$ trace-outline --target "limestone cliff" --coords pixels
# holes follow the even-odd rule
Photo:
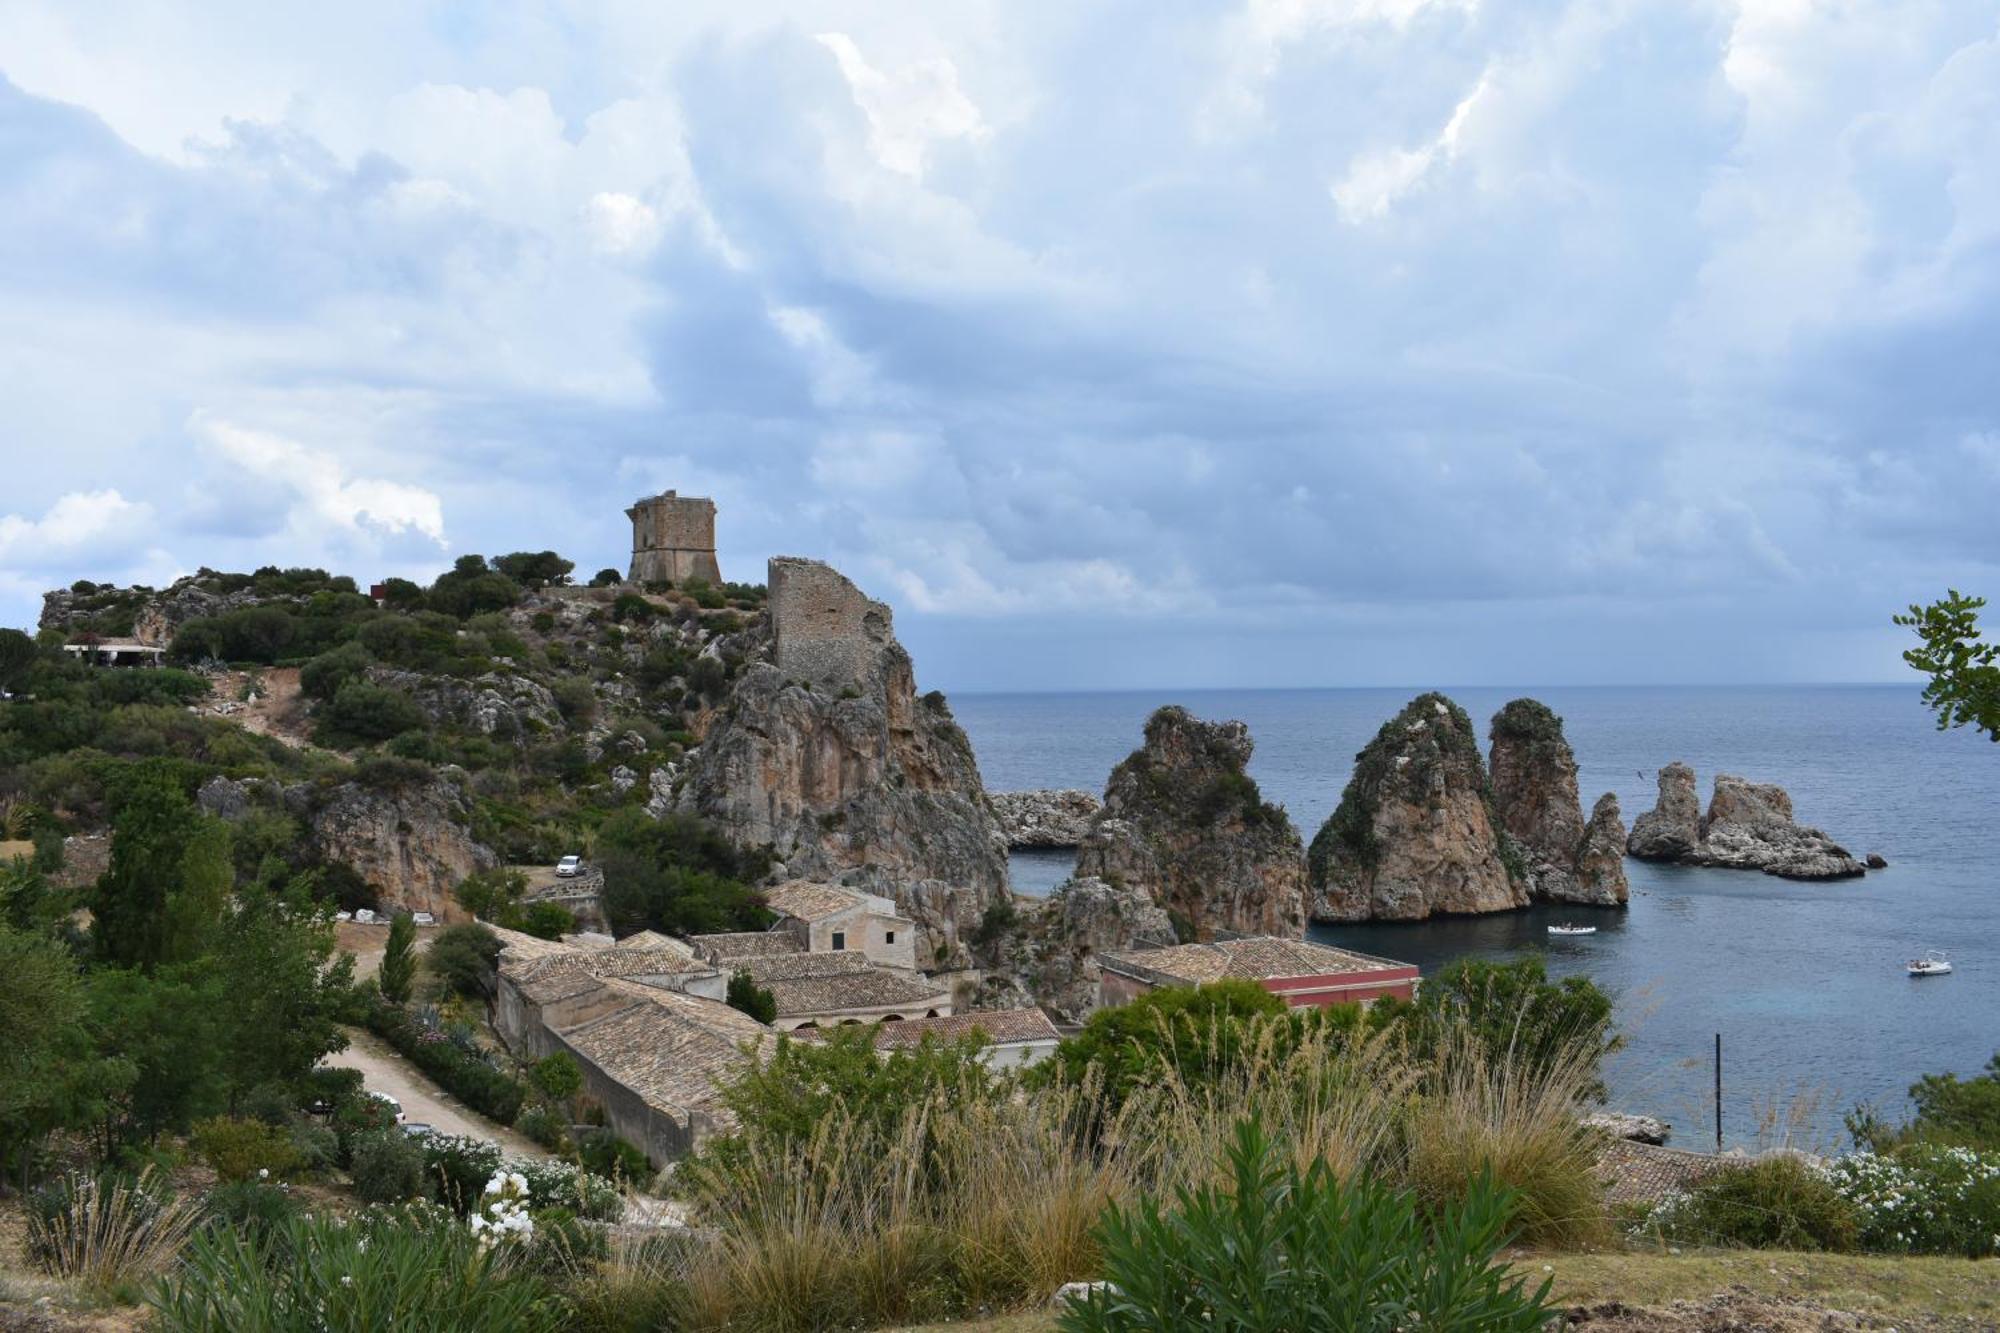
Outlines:
[[[1503,860],[1500,836],[1493,819],[1485,770],[1471,721],[1464,711],[1443,695],[1430,692],[1413,700],[1361,751],[1339,805],[1314,837],[1308,859],[1315,920],[1421,919],[1437,914],[1480,913],[1523,907],[1530,901],[1527,876],[1511,872]]]
[[[1099,971],[1094,957],[1101,952],[1172,945],[1179,941],[1171,918],[1143,887],[1132,884],[1114,884],[1098,878],[1085,877],[1068,880],[1041,902],[1020,909],[1013,930],[983,944],[981,961],[989,969],[977,1006],[984,1008],[1011,1008],[1033,1003],[1048,1009],[1058,1022],[1080,1023],[1096,1005]]]
[[[1245,768],[1254,746],[1243,722],[1205,723],[1178,706],[1156,710],[1146,725],[1143,745],[1113,770],[1100,809],[1080,845],[1075,874],[1141,886],[1202,941],[1221,931],[1300,937],[1305,923],[1305,878],[1301,840],[1282,808],[1265,803]]]
[[[1101,805],[1097,797],[1086,791],[1071,790],[1035,790],[991,793],[990,798],[1009,846],[1030,849],[1066,849],[1080,845]]]
[[[346,865],[375,890],[378,909],[430,912],[443,921],[466,918],[451,893],[467,875],[499,865],[494,851],[475,840],[467,827],[472,803],[462,787],[448,775],[381,787],[349,780],[323,792],[304,784],[286,789],[286,805],[304,822],[314,853],[322,860]]]
[[[1582,842],[1577,854],[1576,877],[1580,885],[1614,886],[1616,901],[1621,904],[1629,900],[1629,887],[1624,868],[1626,834],[1617,797],[1608,791],[1599,797],[1585,826]]]
[[[941,694],[917,696],[911,659],[893,637],[888,607],[868,599],[847,579],[819,562],[780,558],[770,561],[771,633],[682,767],[676,806],[716,821],[739,846],[770,846],[790,876],[837,880],[893,898],[922,928],[918,962],[927,969],[955,965],[964,958],[961,944],[1008,885],[1005,843],[983,789],[972,748]]]
[[[1533,897],[1547,901],[1608,906],[1622,905],[1630,898],[1621,858],[1605,858],[1601,853],[1606,820],[1615,825],[1619,819],[1615,797],[1607,808],[1601,801],[1592,814],[1599,850],[1587,858],[1586,828],[1578,792],[1577,766],[1560,717],[1539,701],[1523,698],[1508,703],[1491,721],[1490,781],[1494,813],[1502,832],[1513,840],[1525,864]],[[1621,851],[1624,834],[1621,826],[1615,832]]]
[[[1708,814],[1700,816],[1693,770],[1677,762],[1660,771],[1660,806],[1636,822],[1628,849],[1639,858],[1734,869],[1750,869],[1781,877],[1805,880],[1849,878],[1865,874],[1867,866],[1820,830],[1795,823],[1791,799],[1783,788],[1720,773],[1715,779]],[[1694,809],[1692,838],[1689,834],[1689,810]]]

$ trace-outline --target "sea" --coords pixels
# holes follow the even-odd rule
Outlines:
[[[1551,976],[1586,975],[1615,995],[1626,1044],[1606,1066],[1610,1106],[1669,1120],[1678,1146],[1714,1146],[1716,1039],[1721,1036],[1721,1136],[1725,1146],[1844,1146],[1843,1113],[1864,1102],[1895,1118],[1908,1114],[1907,1088],[1924,1073],[1978,1074],[2000,1047],[2000,746],[1969,730],[1940,732],[1912,686],[1451,689],[1481,728],[1507,700],[1531,694],[1559,712],[1576,756],[1585,811],[1602,791],[1617,793],[1627,822],[1654,804],[1656,770],[1676,759],[1696,768],[1704,806],[1718,771],[1785,787],[1801,823],[1821,827],[1857,855],[1881,853],[1890,868],[1836,883],[1795,883],[1751,872],[1625,862],[1633,894],[1627,910],[1557,907],[1414,923],[1308,927],[1310,938],[1435,969],[1455,959],[1542,956]],[[1111,768],[1140,743],[1144,720],[1157,706],[1177,702],[1203,718],[1245,721],[1257,746],[1249,769],[1268,799],[1284,805],[1306,841],[1337,804],[1357,753],[1418,689],[956,694],[951,706],[972,740],[989,790],[1076,787],[1100,793]],[[1070,872],[1069,853],[1016,853],[1012,870],[1017,891],[1044,895]],[[1911,979],[1905,960],[1943,949],[1955,967],[1951,976]],[[1591,937],[1549,937],[1548,924],[1572,919],[1599,927]]]

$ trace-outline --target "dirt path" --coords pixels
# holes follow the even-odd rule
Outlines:
[[[387,1093],[401,1104],[406,1122],[429,1124],[439,1132],[485,1139],[498,1143],[509,1155],[543,1158],[549,1154],[524,1136],[484,1118],[451,1097],[380,1038],[364,1030],[349,1028],[350,1047],[327,1058],[325,1064],[361,1070],[367,1090]]]
[[[311,725],[300,691],[298,668],[271,668],[254,672],[224,671],[213,679],[211,699],[204,709],[209,714],[228,718],[254,734],[270,737],[292,748],[308,748]],[[241,697],[254,682],[255,698],[246,702]]]

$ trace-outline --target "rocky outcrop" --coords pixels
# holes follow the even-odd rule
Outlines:
[[[1212,939],[1218,930],[1299,938],[1306,922],[1306,889],[1301,839],[1282,808],[1266,803],[1245,769],[1254,745],[1243,722],[1205,723],[1178,706],[1158,709],[1146,723],[1143,745],[1113,769],[1101,808],[1080,844],[1075,874],[1143,887],[1199,940]]]
[[[521,738],[561,728],[562,716],[551,691],[540,683],[521,675],[491,672],[466,680],[377,666],[367,671],[370,682],[409,694],[433,726],[453,725],[503,739]]]
[[[1679,860],[1695,853],[1701,842],[1701,812],[1694,770],[1677,760],[1660,769],[1657,776],[1658,794],[1655,807],[1634,819],[1626,848],[1632,856],[1648,860]]]
[[[1490,806],[1486,773],[1472,724],[1465,712],[1442,694],[1418,696],[1384,727],[1360,754],[1339,805],[1314,837],[1308,859],[1314,918],[1327,921],[1418,920],[1438,914],[1482,913],[1523,907],[1530,901],[1527,877],[1509,870]]]
[[[1610,1111],[1602,1111],[1583,1116],[1580,1122],[1585,1127],[1599,1131],[1614,1139],[1660,1146],[1667,1142],[1671,1132],[1671,1124],[1658,1118],[1638,1114]]]
[[[306,784],[286,790],[286,803],[305,823],[313,851],[322,860],[346,865],[375,890],[377,908],[392,911],[428,911],[443,921],[467,918],[451,894],[467,875],[498,866],[496,854],[473,838],[467,826],[471,811],[470,799],[458,784],[442,776],[391,786],[375,786],[349,781],[321,794]]]
[[[1688,833],[1688,808],[1698,809],[1693,771],[1684,764],[1674,763],[1660,771],[1661,805],[1635,822],[1627,850],[1637,858],[1755,871],[1791,879],[1824,881],[1865,875],[1867,866],[1819,829],[1796,824],[1789,794],[1777,785],[1756,783],[1725,773],[1716,776],[1707,815],[1696,815],[1691,838]]]
[[[1085,790],[1038,790],[990,793],[990,799],[1008,845],[1023,849],[1065,849],[1079,846],[1101,805],[1099,799]]]
[[[1049,1010],[1058,1022],[1080,1023],[1096,1004],[1099,971],[1095,958],[1101,952],[1177,944],[1174,922],[1146,889],[1133,884],[1116,884],[1092,876],[1069,879],[1039,904],[1019,909],[1015,927],[1005,938],[988,941],[982,961],[992,964],[979,999],[979,1008],[1010,1008],[1035,1003]]]
[[[1517,699],[1504,706],[1491,721],[1490,783],[1494,815],[1502,833],[1513,840],[1528,873],[1530,892],[1538,900],[1604,906],[1623,905],[1630,897],[1620,855],[1603,856],[1603,844],[1615,833],[1615,845],[1621,854],[1624,837],[1615,796],[1597,803],[1588,835],[1579,797],[1576,762],[1559,716],[1535,699]]]
[[[712,819],[742,847],[769,846],[790,876],[841,882],[893,898],[921,926],[918,963],[929,969],[956,965],[965,958],[960,938],[969,938],[990,905],[1009,891],[1005,842],[983,789],[970,743],[940,693],[917,696],[911,659],[890,632],[889,611],[825,565],[786,558],[771,560],[772,630],[696,748],[686,757],[674,791],[674,807]]]

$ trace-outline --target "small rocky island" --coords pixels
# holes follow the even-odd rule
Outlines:
[[[1706,815],[1701,810],[1694,769],[1678,761],[1659,769],[1657,805],[1635,819],[1625,849],[1640,860],[1759,871],[1783,878],[1814,881],[1850,878],[1864,875],[1868,866],[1817,828],[1797,825],[1788,793],[1777,785],[1752,783],[1740,777],[1718,773]]]

